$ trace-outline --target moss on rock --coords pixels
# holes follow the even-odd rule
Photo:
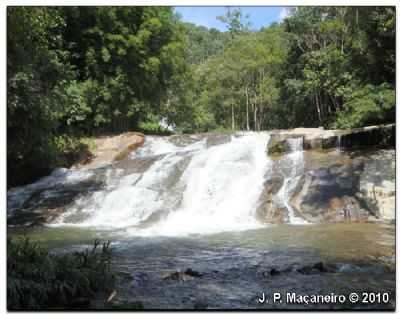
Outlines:
[[[273,138],[271,138],[269,142],[267,147],[267,151],[268,155],[277,156],[281,155],[287,152],[289,152],[290,148],[288,144],[285,139]]]

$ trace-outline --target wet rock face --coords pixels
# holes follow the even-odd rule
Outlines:
[[[40,225],[51,222],[55,218],[64,212],[67,207],[76,199],[102,189],[104,187],[105,173],[106,169],[99,169],[96,171],[90,172],[87,177],[82,179],[82,181],[70,181],[64,178],[68,176],[69,172],[63,173],[57,176],[53,175],[50,182],[50,177],[46,177],[34,184],[27,186],[24,199],[18,192],[19,188],[12,189],[8,191],[8,210],[13,214],[8,217],[8,226],[19,225],[29,226]]]
[[[328,136],[312,138],[304,137],[303,147],[305,150],[314,149],[329,149],[334,148],[339,146],[339,140],[337,135],[333,135],[335,136]]]
[[[193,270],[190,267],[183,272],[180,272],[178,271],[170,273],[164,276],[163,275],[163,280],[167,280],[184,281],[191,280],[195,278],[200,278],[203,276],[200,272]]]
[[[339,176],[335,175],[328,169],[322,169],[311,171],[305,174],[290,201],[292,206],[298,210],[307,221],[315,223],[320,222],[362,221],[367,220],[370,213],[363,205],[356,195],[358,180],[350,169],[353,169],[348,167],[348,172],[343,167],[343,173]]]
[[[378,213],[381,218],[389,220],[395,219],[395,150],[381,150],[374,153],[366,160],[364,170],[360,177],[360,194],[366,201],[368,206],[373,210]]]
[[[126,159],[129,154],[136,149],[144,144],[145,139],[143,133],[133,132],[128,132],[115,136],[108,136],[100,138],[94,139],[96,148],[91,152],[93,156],[88,162],[80,163],[73,165],[71,169],[94,169],[100,167],[109,165],[116,161],[120,161]]]
[[[297,184],[288,196],[289,203],[296,215],[311,223],[352,221],[357,222],[380,219],[390,220],[395,218],[395,150],[379,150],[374,151],[341,152],[333,151],[328,152],[318,151],[304,152],[304,171],[300,173]],[[260,199],[260,205],[257,212],[259,219],[267,223],[286,223],[289,210],[276,201],[276,196],[282,185],[284,178],[273,172],[265,182],[265,187]],[[272,168],[279,168],[279,160],[275,160]]]
[[[179,147],[183,147],[187,145],[192,144],[198,140],[204,138],[204,135],[200,134],[192,135],[188,134],[185,134],[181,135],[173,135],[168,137],[170,142]]]
[[[260,198],[260,201],[257,212],[257,215],[259,219],[268,223],[284,223],[287,219],[287,214],[284,208],[275,200],[275,196],[278,192],[282,186],[283,182],[283,177],[276,175],[267,179],[264,184],[264,189],[262,194]]]
[[[231,140],[231,134],[220,134],[216,133],[214,134],[210,134],[206,139],[206,143],[207,147],[209,147],[222,144],[227,143]]]
[[[341,136],[341,146],[344,148],[357,148],[373,146],[378,146],[395,147],[395,126],[393,123],[392,125],[378,126],[374,126],[356,129],[346,133]]]

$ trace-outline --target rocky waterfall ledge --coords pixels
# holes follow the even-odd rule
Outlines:
[[[273,131],[266,153],[271,157],[273,164],[271,173],[266,178],[265,185],[258,210],[258,218],[268,223],[284,223],[290,221],[289,212],[299,218],[311,223],[352,221],[350,222],[371,221],[395,221],[395,124],[390,125],[375,126],[351,130],[295,129],[291,130]],[[303,152],[301,158],[302,166],[291,179],[283,169],[293,167],[294,153],[290,144],[295,138],[302,142]],[[288,201],[286,206],[280,201],[279,194],[286,181],[291,180],[293,186],[287,194]],[[288,203],[291,211],[287,210]]]
[[[303,138],[303,150],[318,149],[329,149],[333,148],[350,149],[356,149],[370,147],[395,147],[395,124],[390,124],[388,125],[372,126],[361,128],[346,130],[325,130],[322,128],[297,128],[290,130],[278,130],[272,131],[271,139],[267,148],[268,155],[276,156],[288,152],[290,149],[287,140],[291,138]]]

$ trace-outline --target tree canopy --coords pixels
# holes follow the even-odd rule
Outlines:
[[[183,22],[171,7],[137,7],[9,7],[7,11],[7,85],[8,185],[26,183],[58,166],[68,164],[65,158],[66,152],[73,159],[86,147],[81,138],[101,134],[137,130],[148,132],[161,132],[158,122],[162,119],[175,126],[177,132],[196,132],[222,129],[259,131],[277,128],[307,127],[348,128],[395,121],[395,7],[306,7],[292,8],[288,17],[282,21],[256,31],[250,29],[249,17],[244,15],[240,9],[230,9],[218,19],[227,24],[227,32]]]

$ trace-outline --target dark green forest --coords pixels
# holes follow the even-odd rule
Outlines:
[[[224,32],[183,22],[172,7],[8,7],[7,14],[7,129],[8,186],[27,183],[59,166],[67,166],[85,152],[90,144],[89,137],[128,131],[139,131],[147,133],[163,133],[158,121],[163,118],[179,132],[185,133],[232,130],[262,130],[299,127],[351,128],[395,121],[395,7],[304,7],[292,8],[289,16],[281,22],[256,31],[251,29],[250,20],[240,9],[227,9],[226,15],[217,17],[228,26],[228,31]]]

